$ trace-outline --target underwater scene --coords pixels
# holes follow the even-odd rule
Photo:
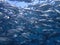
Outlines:
[[[60,0],[0,0],[0,45],[60,45]]]

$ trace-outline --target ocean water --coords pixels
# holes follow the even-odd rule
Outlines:
[[[26,8],[22,9],[24,8],[20,8],[13,6],[12,7],[9,3],[5,2],[0,2],[0,45],[60,45],[60,2],[58,1],[56,1],[54,5],[48,4],[44,4],[38,5],[40,4],[34,5],[30,5]]]

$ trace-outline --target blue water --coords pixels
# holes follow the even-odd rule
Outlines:
[[[23,8],[25,9],[21,8],[19,9],[18,7],[14,7],[12,6],[8,3],[4,2],[0,2],[0,45],[60,45],[60,2],[58,1],[56,1],[54,5],[49,4],[35,5],[34,6],[32,5],[30,5],[31,7],[29,8]],[[32,10],[32,6],[33,6],[33,8]]]

